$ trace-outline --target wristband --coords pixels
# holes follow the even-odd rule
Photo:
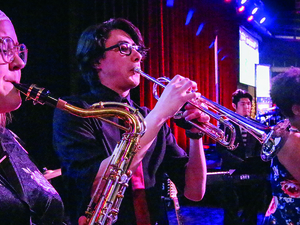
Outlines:
[[[204,135],[205,134],[201,132],[195,133],[194,133],[188,130],[186,130],[185,133],[186,133],[186,137],[190,138],[191,139],[199,139],[203,137]]]

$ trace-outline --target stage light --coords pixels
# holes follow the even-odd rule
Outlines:
[[[256,7],[252,10],[251,14],[253,15],[257,12],[259,8],[257,7]]]
[[[263,0],[236,0],[236,6],[235,4],[236,13],[241,19],[246,21],[250,23],[257,28],[263,31],[264,32],[268,32],[265,27],[269,25],[270,21],[269,17],[270,17],[265,10]],[[266,34],[269,35],[269,33]],[[300,1],[300,0],[296,0],[299,1]]]
[[[253,20],[254,16],[253,18],[253,15],[252,15],[248,17],[247,20],[248,22],[249,20],[249,22]]]
[[[226,55],[222,57],[221,60],[222,61],[228,56]]]
[[[166,5],[166,6],[171,7],[175,6],[174,5],[174,0],[167,0]]]
[[[266,18],[267,17],[264,17],[260,19],[259,23],[261,24],[265,22]]]
[[[238,12],[243,12],[245,10],[245,6],[242,6],[238,8]]]
[[[194,10],[189,10],[188,15],[187,13],[186,21],[185,25],[188,25],[190,22],[194,12]]]
[[[204,23],[201,23],[198,28],[197,33],[196,31],[196,36],[198,36],[201,32],[204,26]]]

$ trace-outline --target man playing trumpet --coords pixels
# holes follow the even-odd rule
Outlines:
[[[170,177],[187,198],[196,201],[200,200],[204,197],[206,182],[206,164],[201,135],[195,128],[191,129],[189,156],[183,149],[178,146],[170,128],[165,122],[173,116],[186,102],[199,97],[199,93],[191,91],[197,89],[196,83],[179,75],[175,76],[166,88],[155,106],[151,111],[145,107],[140,107],[131,100],[129,91],[140,84],[140,75],[134,69],[141,66],[141,61],[146,55],[146,50],[139,30],[129,21],[122,19],[112,19],[101,24],[89,27],[81,35],[77,49],[77,56],[83,77],[90,87],[90,91],[80,96],[67,98],[65,100],[74,105],[85,108],[96,102],[103,101],[126,102],[140,111],[145,117],[147,129],[140,141],[141,148],[134,157],[131,168],[135,173],[130,184],[125,193],[116,224],[129,225],[140,224],[144,225],[151,224],[167,224],[161,219],[160,192],[160,182],[164,173],[168,173]],[[109,157],[117,143],[121,138],[119,129],[96,119],[84,119],[56,110],[54,117],[53,129],[54,133],[54,145],[61,161],[62,173],[66,190],[64,202],[72,224],[77,224],[78,217],[83,216],[89,202],[93,186],[101,175]],[[186,120],[196,119],[200,122],[207,122],[209,117],[188,104],[183,115]],[[139,196],[144,195],[146,202],[144,206],[136,206],[135,195]],[[81,217],[80,223],[84,224],[85,217]],[[139,211],[143,211],[140,218]]]

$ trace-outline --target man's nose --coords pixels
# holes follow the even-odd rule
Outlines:
[[[20,70],[24,68],[26,64],[24,62],[17,53],[16,53],[14,58],[12,62],[10,63],[9,64],[9,69],[12,70]]]
[[[137,62],[141,61],[142,60],[142,56],[141,53],[139,53],[136,49],[132,49],[132,54],[131,54],[133,58],[134,61]]]

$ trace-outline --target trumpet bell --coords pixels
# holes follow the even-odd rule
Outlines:
[[[189,103],[216,120],[217,120],[219,124],[223,124],[225,128],[230,130],[230,135],[226,135],[224,131],[210,123],[190,123],[194,126],[214,140],[224,146],[229,150],[235,150],[237,146],[235,143],[236,133],[235,129],[233,125],[234,124],[246,130],[250,134],[254,137],[262,144],[261,157],[263,161],[267,161],[273,158],[278,152],[284,144],[284,135],[280,134],[279,130],[285,130],[288,126],[288,121],[278,124],[273,127],[268,126],[251,119],[245,118],[245,117],[234,112],[221,105],[212,101],[201,95],[198,99],[191,101],[187,101]],[[154,82],[153,89],[154,98],[159,99],[159,97],[156,90],[158,86],[164,88],[167,86],[162,83],[167,83],[171,80],[165,77],[161,77],[156,79],[147,74],[143,72],[140,68],[137,67],[133,70],[138,73],[142,76],[153,82]],[[203,102],[208,108],[202,106]]]
[[[268,134],[262,146],[261,155],[261,159],[264,161],[268,161],[275,157],[282,148],[286,142],[287,141],[290,127],[290,122],[286,119],[285,119],[276,124]]]

